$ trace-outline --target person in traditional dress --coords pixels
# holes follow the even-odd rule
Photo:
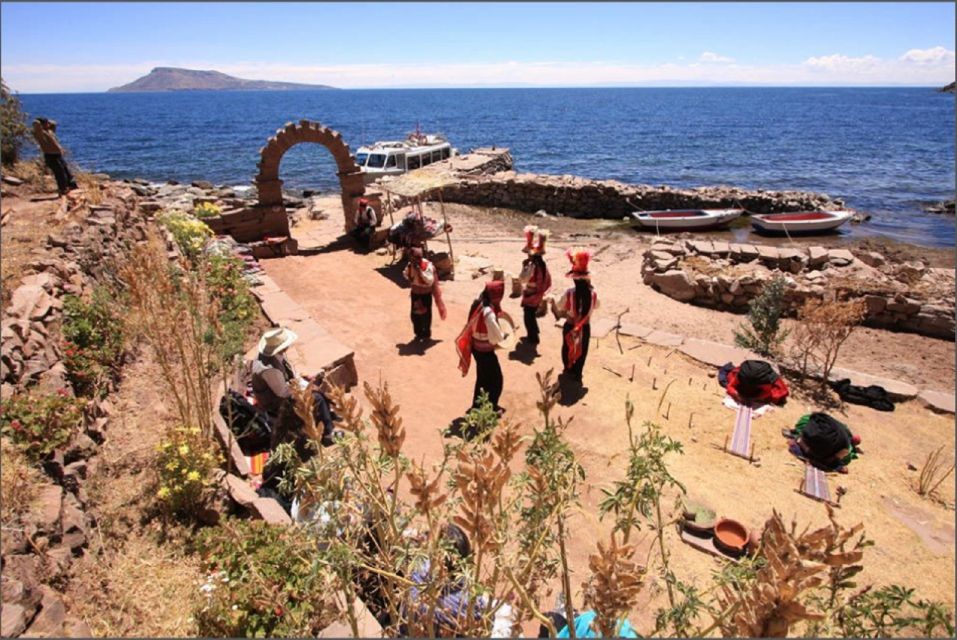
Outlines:
[[[371,248],[372,239],[374,235],[378,220],[375,210],[366,198],[359,198],[357,211],[354,219],[355,227],[351,233],[354,239],[367,250]]]
[[[494,280],[487,283],[482,293],[471,305],[467,324],[456,340],[456,347],[460,362],[459,366],[463,376],[467,375],[472,358],[476,361],[477,375],[473,393],[472,408],[478,407],[480,394],[484,390],[488,395],[488,399],[499,413],[505,411],[498,405],[503,389],[503,375],[496,352],[496,346],[506,343],[515,325],[501,307],[501,302],[504,296],[505,284],[503,280]]]
[[[434,296],[441,320],[446,318],[446,309],[442,300],[440,288],[435,268],[431,261],[425,258],[422,248],[414,247],[409,251],[410,258],[403,274],[410,283],[411,293],[411,318],[416,341],[431,339],[432,305]]]
[[[526,246],[522,250],[529,255],[523,262],[520,279],[523,284],[521,304],[524,314],[524,322],[527,334],[524,340],[533,345],[539,344],[540,339],[537,318],[538,310],[551,286],[551,276],[543,257],[545,250],[545,243],[549,234],[548,230],[529,225],[525,227]]]
[[[581,384],[583,376],[583,369],[588,353],[590,337],[590,318],[599,305],[597,295],[591,283],[588,267],[591,255],[588,251],[582,248],[573,248],[566,253],[572,267],[566,275],[573,279],[574,286],[568,289],[557,302],[553,300],[553,311],[555,315],[566,319],[563,329],[563,343],[561,352],[565,376],[575,382]]]

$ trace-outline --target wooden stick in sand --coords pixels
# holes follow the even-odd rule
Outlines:
[[[624,311],[617,316],[616,323],[614,328],[615,332],[615,337],[620,354],[623,354],[623,351],[620,340],[620,334],[621,322],[622,316],[626,314],[630,311],[630,307]]]

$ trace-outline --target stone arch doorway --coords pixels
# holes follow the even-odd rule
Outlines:
[[[313,121],[300,119],[299,123],[288,123],[273,136],[269,138],[265,146],[260,151],[261,159],[258,164],[259,172],[255,179],[260,207],[283,207],[282,182],[279,178],[279,168],[282,157],[289,148],[303,142],[316,143],[324,146],[331,152],[337,165],[337,172],[340,182],[345,228],[348,232],[354,227],[353,214],[357,208],[356,201],[365,194],[365,188],[362,173],[351,156],[349,146],[344,142],[340,133]]]

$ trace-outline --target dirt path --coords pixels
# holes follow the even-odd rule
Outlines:
[[[586,395],[563,413],[576,416],[567,436],[588,473],[581,514],[576,517],[571,555],[576,590],[587,574],[587,556],[608,527],[595,517],[602,490],[624,473],[627,433],[623,418],[626,396],[635,401],[637,422],[652,420],[684,444],[685,454],[671,459],[672,470],[693,495],[711,503],[720,513],[760,527],[774,508],[803,524],[820,525],[827,521],[823,506],[797,494],[803,466],[787,452],[779,431],[816,407],[797,399],[755,422],[754,441],[761,466],[752,466],[719,450],[733,427],[734,413],[721,405],[722,394],[711,371],[679,354],[623,337],[624,356],[610,337],[593,346],[585,372]],[[388,256],[357,254],[348,249],[262,262],[267,273],[335,337],[355,349],[360,381],[387,380],[401,410],[408,434],[406,452],[415,459],[436,460],[442,449],[441,429],[465,411],[471,399],[474,371],[464,379],[457,370],[453,342],[484,279],[472,280],[461,270],[456,281],[442,283],[450,320],[433,319],[433,337],[440,341],[424,352],[410,348],[409,296],[397,267],[387,268]],[[832,491],[840,484],[848,490],[838,517],[848,526],[861,520],[878,544],[868,552],[863,582],[911,584],[925,597],[954,603],[953,483],[941,490],[943,504],[919,498],[911,488],[917,474],[906,469],[909,462],[919,466],[932,447],[954,448],[953,416],[935,416],[911,401],[889,415],[851,404],[842,416],[863,439],[866,455],[852,466],[851,475],[832,477]],[[640,241],[574,226],[579,221],[564,221],[568,226],[557,230],[549,256],[557,288],[567,286],[561,249],[578,240],[595,247],[594,279],[603,303],[600,314],[608,318],[630,306],[628,320],[665,330],[726,342],[742,317],[684,305],[642,286],[638,277]],[[953,344],[918,337],[905,349],[898,334],[864,331],[846,350],[841,365],[866,370],[871,351],[896,365],[915,366],[915,376],[953,392]],[[526,221],[450,207],[456,240],[455,256],[481,255],[516,272],[521,259],[519,233]],[[500,354],[506,383],[501,403],[528,435],[537,423],[535,373],[560,368],[560,330],[546,323],[536,358],[522,361],[513,354]],[[675,570],[682,579],[704,584],[717,561],[680,543],[672,530],[667,532]],[[329,221],[305,222],[293,230],[303,246],[326,244],[339,235],[338,216]],[[937,532],[934,545],[928,547],[912,527],[915,520]],[[888,504],[904,504],[921,515],[902,519]],[[917,369],[923,355],[940,363],[939,369]],[[506,299],[505,308],[521,322],[517,300]],[[660,604],[662,584],[646,592]],[[654,620],[653,608],[645,608],[639,623]],[[656,411],[662,391],[673,380],[660,411]],[[941,538],[950,542],[942,552]],[[634,382],[627,381],[635,365]]]
[[[192,533],[177,525],[163,527],[154,512],[156,484],[153,468],[157,446],[172,415],[159,387],[160,371],[147,359],[141,358],[124,369],[124,378],[113,401],[116,409],[86,486],[96,521],[96,530],[87,553],[71,567],[72,576],[66,593],[71,611],[85,619],[96,636],[120,637],[141,636],[194,636],[198,633],[191,617],[194,605],[200,596],[199,587],[202,578],[197,557],[186,553],[185,544]]]

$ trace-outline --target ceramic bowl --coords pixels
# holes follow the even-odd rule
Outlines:
[[[747,527],[740,523],[734,520],[726,518],[719,518],[714,525],[714,530],[715,544],[722,550],[728,553],[735,554],[741,554],[746,548],[750,537],[750,533]]]

